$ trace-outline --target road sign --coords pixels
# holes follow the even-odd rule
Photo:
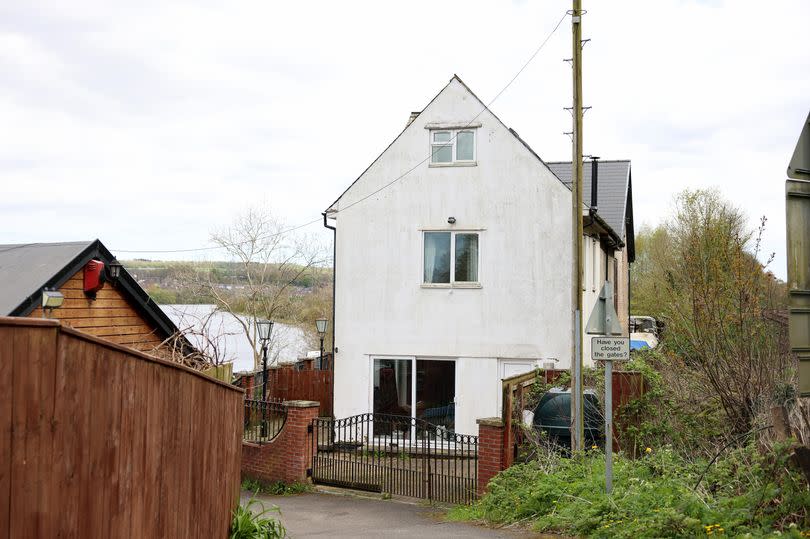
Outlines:
[[[611,282],[606,281],[602,288],[585,327],[585,332],[589,334],[604,335],[623,335],[623,330],[619,318],[613,306],[613,294]]]
[[[629,338],[625,337],[616,337],[596,336],[592,338],[591,352],[592,360],[596,361],[599,360],[630,360],[629,343]]]

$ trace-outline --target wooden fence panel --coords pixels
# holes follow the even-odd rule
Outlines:
[[[0,537],[225,537],[239,493],[242,426],[242,391],[193,371],[64,327],[56,321],[0,317]]]
[[[7,358],[13,358],[13,333],[11,328],[0,327],[0,366],[0,416],[0,523],[9,523],[10,505],[11,481],[12,420],[12,400],[13,396],[12,389],[14,362],[5,360]],[[4,525],[0,530],[0,538],[9,532]]]
[[[293,400],[305,400],[320,402],[319,417],[331,417],[333,412],[332,405],[333,397],[333,370],[299,370],[288,368],[276,368],[268,369],[268,380],[267,395],[268,399]]]

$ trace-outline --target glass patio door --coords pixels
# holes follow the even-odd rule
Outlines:
[[[389,414],[421,419],[449,432],[455,432],[455,360],[420,359],[414,358],[399,359],[375,358],[373,365],[373,413],[378,414]]]

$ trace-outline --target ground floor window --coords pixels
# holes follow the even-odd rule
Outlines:
[[[453,360],[420,359],[414,358],[398,359],[375,358],[373,364],[373,413],[401,415],[424,420],[440,429],[455,432],[455,388],[456,366]]]

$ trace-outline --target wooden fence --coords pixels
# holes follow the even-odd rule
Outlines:
[[[314,401],[320,404],[318,415],[322,417],[332,417],[333,411],[333,370],[329,369],[325,370],[312,369],[310,360],[310,365],[303,364],[306,368],[300,371],[295,364],[268,368],[268,383],[266,395],[268,400],[297,400]],[[260,400],[262,393],[261,388],[262,380],[261,371],[253,375],[243,376],[236,382],[238,386],[243,388],[248,396]]]
[[[242,390],[175,364],[169,363],[61,325],[57,321],[0,317],[0,524],[0,537],[225,537],[239,494],[242,424]]]

